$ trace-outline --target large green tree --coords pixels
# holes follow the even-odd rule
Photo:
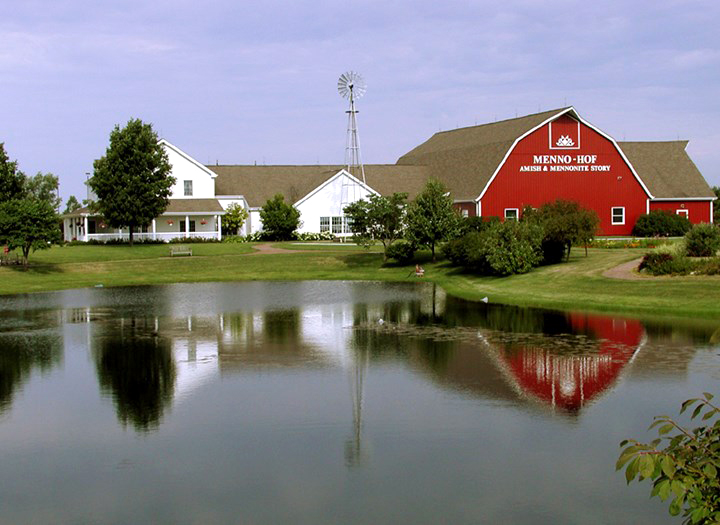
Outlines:
[[[59,194],[59,181],[58,177],[50,173],[43,174],[39,171],[35,176],[26,178],[25,187],[28,197],[49,202],[55,211],[59,213],[61,201]]]
[[[149,225],[153,219],[162,214],[167,208],[175,178],[170,175],[171,167],[167,155],[151,125],[144,123],[139,119],[131,119],[123,129],[116,125],[110,136],[110,143],[105,155],[94,162],[94,174],[89,180],[90,187],[97,196],[97,201],[94,205],[95,210],[104,217],[110,226],[117,228],[128,227],[130,245],[133,245],[133,231],[136,227]]]
[[[21,197],[25,190],[25,176],[22,172],[18,170],[16,160],[11,162],[5,150],[4,143],[0,143],[0,203],[4,202],[8,200]]]
[[[453,206],[452,198],[443,184],[435,179],[430,179],[423,190],[408,207],[406,219],[407,226],[406,231],[406,237],[413,245],[429,247],[432,253],[432,260],[435,261],[435,248],[438,243],[456,237],[460,229],[460,216]]]
[[[300,225],[300,212],[292,204],[286,203],[282,194],[276,194],[273,198],[267,201],[260,211],[260,216],[263,228],[263,235],[269,239],[276,241],[292,239],[294,233]]]
[[[65,209],[63,213],[66,214],[71,213],[81,208],[82,206],[75,196],[71,195],[67,200]]]
[[[9,250],[20,249],[23,256],[23,266],[27,268],[30,251],[49,248],[50,243],[59,241],[60,236],[57,209],[59,205],[58,190],[58,178],[51,174],[40,174],[29,178],[17,169],[17,163],[10,161],[2,145],[0,145],[0,244],[7,246]]]
[[[542,226],[545,233],[542,244],[545,263],[553,263],[560,262],[564,258],[569,259],[572,244],[582,244],[586,246],[594,238],[600,222],[596,213],[592,210],[584,208],[576,201],[557,199],[556,201],[545,203],[540,208],[534,209],[527,206],[523,211],[522,220],[528,222]]]
[[[368,247],[379,240],[384,246],[384,258],[387,259],[387,249],[394,242],[402,237],[405,226],[405,215],[407,203],[407,193],[395,193],[389,196],[371,195],[367,201],[363,199],[350,204],[344,208],[344,214],[349,220],[349,225],[355,241],[362,246]]]

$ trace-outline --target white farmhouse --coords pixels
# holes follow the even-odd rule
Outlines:
[[[245,235],[263,230],[259,209],[278,193],[301,212],[299,232],[330,232],[338,236],[350,235],[342,210],[346,205],[374,194],[387,195],[400,191],[407,192],[412,199],[423,187],[428,177],[427,167],[419,166],[382,165],[365,165],[365,183],[353,176],[343,166],[315,165],[294,166],[290,165],[261,166],[253,165],[226,165],[204,166],[168,141],[159,141],[166,150],[176,182],[171,189],[169,205],[165,212],[146,227],[136,228],[134,239],[170,240],[176,238],[222,238],[222,218],[228,206],[236,202],[249,212],[249,217],[240,233]],[[103,242],[129,238],[128,230],[110,228],[101,217],[94,214],[87,207],[63,216],[64,240],[95,240]],[[94,198],[89,192],[88,199]]]

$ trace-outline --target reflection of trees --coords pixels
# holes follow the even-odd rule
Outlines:
[[[112,395],[120,421],[125,425],[129,422],[139,431],[148,431],[157,427],[167,406],[172,402],[176,373],[175,364],[172,356],[170,341],[153,335],[150,331],[139,330],[134,324],[130,328],[122,327],[112,336],[107,336],[100,339],[95,356],[98,375],[102,391]]]
[[[300,332],[300,314],[299,309],[288,309],[286,310],[273,310],[264,312],[263,331],[267,341],[273,343],[288,343],[298,341]]]
[[[44,335],[27,334],[23,335],[0,335],[0,415],[9,409],[12,403],[14,394],[29,377],[33,369],[37,368],[43,373],[47,372],[60,363],[62,355],[62,345],[60,337],[52,335]]]

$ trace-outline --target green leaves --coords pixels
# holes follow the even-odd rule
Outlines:
[[[669,513],[674,516],[683,513],[687,523],[720,523],[720,481],[717,476],[720,465],[720,414],[720,409],[711,403],[714,396],[705,392],[702,398],[690,399],[682,403],[680,413],[693,409],[690,419],[694,419],[702,415],[701,421],[715,420],[710,424],[690,430],[682,426],[667,416],[657,416],[649,428],[657,430],[659,438],[646,445],[630,438],[621,442],[622,450],[616,464],[617,471],[624,467],[626,481],[649,479],[653,480],[651,496],[666,501],[670,496],[674,496],[669,506]],[[665,447],[659,448],[664,441]]]
[[[263,228],[263,236],[275,241],[286,240],[290,240],[299,226],[300,218],[300,211],[295,208],[291,203],[285,203],[283,194],[276,194],[273,198],[267,201],[260,211],[260,216]]]

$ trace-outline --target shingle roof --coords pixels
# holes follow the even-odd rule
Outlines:
[[[714,193],[686,152],[687,141],[670,141],[668,142],[618,142],[618,144],[654,198],[715,197]]]
[[[224,211],[217,199],[170,199],[168,207],[164,213],[164,215],[172,214],[191,213],[222,212]]]
[[[222,212],[224,211],[217,199],[170,199],[168,207],[164,213],[165,215],[172,214],[197,213]],[[76,217],[86,215],[95,215],[86,206],[71,213],[61,215],[64,218]]]
[[[398,159],[398,165],[426,165],[429,169],[429,174],[445,183],[456,200],[471,200],[476,198],[485,186],[516,139],[528,131],[554,116],[570,108],[561,108],[553,110],[517,118],[486,124],[437,133],[424,143],[418,146]]]
[[[228,196],[243,195],[251,207],[259,207],[276,194],[281,193],[288,202],[296,202],[339,172],[345,166],[335,165],[277,165],[265,166],[243,165],[212,165],[208,167],[218,175],[215,181],[215,191],[217,196]],[[428,167],[419,166],[376,165],[364,165],[367,185],[382,195],[387,195],[397,192],[408,192],[410,200],[422,190],[429,175]]]

